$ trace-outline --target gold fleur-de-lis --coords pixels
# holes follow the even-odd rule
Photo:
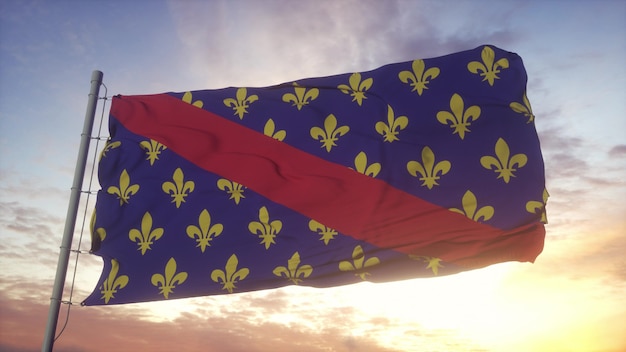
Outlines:
[[[99,159],[101,159],[104,157],[106,157],[106,153],[111,150],[117,148],[121,146],[121,141],[116,141],[112,142],[108,141],[107,142],[102,151],[101,152]]]
[[[451,164],[449,161],[445,160],[435,163],[435,156],[432,150],[427,146],[422,149],[421,158],[422,156],[422,162],[412,161],[407,162],[407,171],[416,178],[418,173],[422,176],[418,179],[423,182],[421,186],[427,186],[430,190],[434,186],[439,185],[437,181],[451,169]]]
[[[280,277],[284,276],[284,277],[292,282],[297,285],[304,280],[299,277],[305,278],[309,277],[313,271],[313,267],[310,265],[300,265],[300,255],[296,251],[288,261],[287,267],[283,266],[278,266],[273,270],[273,274]]]
[[[495,53],[493,49],[486,45],[481,52],[481,56],[482,62],[477,61],[473,61],[468,63],[467,67],[469,71],[475,74],[478,74],[478,71],[481,71],[480,76],[483,76],[483,81],[487,80],[492,87],[496,79],[500,79],[497,75],[500,71],[501,68],[505,69],[509,67],[508,59],[502,58],[496,61],[495,58]]]
[[[499,138],[495,146],[495,153],[497,158],[490,156],[485,156],[481,157],[480,162],[483,167],[490,170],[493,168],[498,175],[498,179],[502,177],[506,184],[510,181],[511,177],[515,177],[514,172],[518,170],[515,167],[521,168],[525,166],[527,162],[527,156],[522,153],[510,156],[510,150],[508,144],[501,138]]]
[[[117,197],[120,201],[120,206],[124,204],[128,204],[129,198],[133,195],[137,193],[140,187],[138,184],[130,185],[130,177],[125,168],[120,175],[119,182],[119,186],[111,186],[107,188],[107,193],[118,196]]]
[[[342,271],[356,271],[355,276],[359,276],[362,280],[366,280],[366,277],[371,273],[364,271],[368,268],[379,264],[380,260],[376,257],[372,257],[365,260],[365,256],[362,247],[358,244],[354,249],[352,255],[352,262],[348,261],[341,261],[339,264],[339,269]]]
[[[104,299],[106,305],[111,300],[109,299],[115,298],[114,294],[118,292],[118,290],[123,289],[127,285],[129,281],[129,277],[126,275],[122,275],[118,276],[119,268],[119,264],[117,260],[113,259],[111,261],[111,269],[107,278],[103,283],[101,290],[102,295],[101,299]]]
[[[479,118],[481,111],[480,107],[476,106],[471,106],[464,110],[464,102],[461,96],[455,93],[452,97],[450,101],[451,112],[447,111],[439,111],[437,114],[437,119],[440,123],[445,125],[450,124],[450,128],[454,128],[453,134],[458,134],[461,139],[464,139],[465,133],[470,132],[469,127],[471,123],[470,121],[474,121]]]
[[[528,201],[526,204],[526,210],[530,213],[535,214],[539,211],[541,211],[541,219],[540,221],[545,224],[548,224],[547,217],[545,206],[546,206],[549,195],[548,190],[544,189],[542,197],[542,201]]]
[[[376,177],[381,169],[381,163],[373,163],[368,166],[367,163],[367,156],[362,150],[355,158],[354,162],[356,171],[367,176]]]
[[[171,203],[175,203],[177,208],[179,208],[182,202],[185,202],[185,198],[193,191],[195,187],[195,183],[192,181],[184,181],[184,175],[181,169],[177,168],[174,172],[173,177],[173,182],[167,181],[162,184],[162,189],[165,193],[170,194],[173,199]]]
[[[239,281],[243,280],[247,277],[249,273],[249,269],[245,268],[237,269],[238,264],[238,260],[237,256],[233,253],[228,260],[225,267],[225,271],[218,269],[213,270],[211,274],[211,279],[215,282],[219,283],[223,285],[222,290],[227,290],[231,294],[236,287],[235,284]]]
[[[95,226],[96,218],[96,214],[95,210],[92,214],[92,215],[90,223],[90,227],[92,234],[92,238],[95,238],[95,235],[101,241],[103,241],[106,237],[106,231],[105,229],[101,227],[96,229]]]
[[[163,150],[167,149],[167,147],[160,143],[154,140],[150,139],[150,141],[140,141],[140,147],[146,151],[147,156],[146,160],[149,160],[151,167],[155,161],[159,159],[159,156]]]
[[[397,136],[400,130],[402,130],[406,128],[408,124],[408,118],[404,116],[395,117],[392,107],[388,104],[387,123],[386,125],[383,121],[378,121],[375,125],[375,129],[377,133],[383,136],[385,142],[390,142],[390,143],[399,139]]]
[[[240,200],[245,197],[243,194],[244,190],[244,186],[236,182],[231,181],[226,179],[219,179],[217,182],[217,187],[221,190],[225,192],[230,195],[229,199],[233,199],[236,204],[239,204]]]
[[[482,217],[482,221],[487,221],[493,217],[494,213],[494,208],[491,206],[484,206],[478,209],[478,203],[476,198],[474,194],[469,190],[467,190],[462,198],[462,208],[464,209],[450,208],[449,210],[463,215],[474,221],[479,221]]]
[[[352,74],[349,78],[349,85],[342,84],[337,87],[341,92],[345,94],[349,94],[353,97],[352,102],[356,101],[360,107],[362,105],[363,99],[366,99],[365,92],[370,89],[373,83],[373,78],[368,78],[362,81],[361,80],[361,74],[357,72]]]
[[[304,87],[299,86],[295,81],[293,84],[295,94],[291,93],[285,93],[282,97],[283,102],[293,102],[292,106],[296,106],[298,110],[301,110],[303,106],[308,105],[311,101],[316,99],[319,94],[319,88],[312,88],[308,90]]]
[[[417,260],[423,261],[428,264],[426,268],[427,269],[431,269],[434,275],[438,275],[438,271],[440,267],[441,268],[445,266],[441,264],[442,259],[435,257],[426,256],[414,255],[409,255],[410,258]]]
[[[525,117],[529,117],[527,123],[529,123],[533,122],[535,117],[532,111],[532,109],[529,101],[525,92],[524,91],[523,98],[523,106],[521,103],[515,102],[510,103],[510,108],[517,113],[522,113]]]
[[[151,214],[147,211],[142,218],[141,225],[141,229],[134,229],[134,228],[129,231],[129,239],[133,242],[137,243],[139,247],[138,250],[141,250],[141,254],[144,255],[147,250],[152,250],[151,245],[155,243],[153,242],[159,240],[163,236],[164,232],[163,228],[158,228],[152,229],[153,221]]]
[[[322,143],[321,147],[326,148],[327,152],[330,152],[333,146],[337,146],[336,142],[340,136],[342,136],[349,132],[349,126],[343,126],[337,127],[337,119],[333,114],[329,114],[324,121],[324,129],[316,126],[310,129],[310,134],[313,139],[318,140]]]
[[[196,107],[201,108],[203,107],[203,103],[201,100],[197,100],[192,102],[192,93],[188,91],[184,93],[182,100],[183,101]]]
[[[285,130],[281,130],[274,132],[276,127],[274,122],[270,117],[264,126],[264,133],[265,135],[273,138],[279,141],[283,141],[286,136],[286,132]]]
[[[207,246],[210,246],[210,242],[213,238],[218,236],[222,233],[223,229],[223,225],[218,223],[213,225],[211,223],[211,218],[210,214],[206,208],[200,214],[198,220],[198,226],[192,225],[187,226],[186,231],[188,237],[195,239],[197,243],[196,247],[200,247],[203,254]]]
[[[324,241],[325,245],[328,245],[329,241],[333,239],[339,233],[334,229],[326,226],[314,220],[310,220],[308,225],[310,230],[317,233],[317,234],[322,235],[321,236],[320,240]]]
[[[177,263],[173,257],[168,260],[166,265],[164,275],[156,273],[152,275],[151,280],[152,285],[159,288],[159,294],[163,295],[165,299],[168,299],[170,293],[173,293],[173,289],[178,285],[180,285],[185,282],[188,276],[188,272],[176,272],[177,268]]]
[[[94,230],[94,234],[102,241],[106,238],[106,230],[103,228],[101,227]]]
[[[436,67],[432,67],[425,70],[425,65],[424,61],[420,59],[421,60],[413,60],[412,65],[413,72],[409,71],[403,71],[398,74],[399,79],[404,83],[409,83],[411,80],[410,86],[413,87],[412,91],[416,91],[421,96],[424,90],[428,89],[427,84],[430,83],[430,80],[434,79],[440,74],[440,69]]]
[[[231,107],[234,111],[234,115],[238,115],[240,119],[243,119],[245,113],[248,113],[248,109],[251,104],[259,99],[257,95],[253,95],[247,96],[247,89],[243,87],[237,90],[236,95],[236,99],[231,98],[227,98],[222,101],[227,107]]]
[[[275,238],[282,229],[282,223],[280,220],[276,220],[270,221],[269,214],[267,208],[264,206],[259,209],[259,221],[251,221],[248,226],[250,232],[262,239],[261,244],[264,244],[266,249],[269,249],[270,245],[275,244]]]

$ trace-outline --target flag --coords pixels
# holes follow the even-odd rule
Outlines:
[[[488,45],[441,57],[390,64],[371,71],[304,79],[268,87],[239,87],[165,94],[113,97],[109,123],[110,137],[99,160],[100,189],[92,221],[92,253],[103,258],[104,270],[93,292],[82,304],[106,305],[253,291],[291,285],[326,287],[369,281],[381,282],[451,274],[507,261],[534,261],[543,248],[546,200],[543,160],[526,89],[527,76],[519,55]]]

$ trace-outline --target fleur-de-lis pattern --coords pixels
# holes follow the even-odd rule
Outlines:
[[[168,299],[170,294],[174,292],[174,288],[182,284],[187,280],[188,274],[187,272],[177,272],[177,265],[176,261],[172,256],[168,261],[165,267],[164,274],[156,273],[152,275],[151,280],[152,285],[158,287],[159,291],[159,294],[163,295],[165,299]]]
[[[190,92],[185,92],[183,95],[182,100],[187,103],[197,107],[200,108],[204,107],[203,106],[203,102],[200,100],[193,101],[192,93]]]
[[[521,168],[525,166],[528,160],[527,156],[522,153],[511,155],[509,146],[504,139],[499,138],[495,145],[495,153],[496,157],[489,155],[484,156],[480,158],[480,162],[483,167],[487,169],[493,169],[497,174],[498,179],[502,178],[508,184],[511,178],[516,176],[515,173]]]
[[[97,216],[96,212],[93,212],[92,215],[90,222],[90,229],[92,233],[92,241],[103,241],[106,237],[106,230],[103,228],[95,228],[96,216]]]
[[[368,165],[367,156],[362,150],[355,158],[354,162],[355,170],[358,172],[367,176],[376,177],[381,169],[381,163],[373,163]]]
[[[109,262],[111,262],[111,268],[109,274],[102,284],[100,291],[102,295],[101,299],[103,299],[106,305],[111,299],[115,298],[115,294],[122,289],[127,285],[129,281],[129,277],[126,275],[118,275],[119,268],[119,264],[117,260],[113,259]]]
[[[288,261],[288,266],[280,266],[276,267],[273,271],[274,275],[281,277],[284,277],[296,285],[303,281],[303,279],[309,277],[313,271],[313,267],[305,264],[301,265],[300,255],[296,251]]]
[[[352,96],[352,101],[357,103],[360,107],[363,103],[363,99],[367,99],[365,92],[370,89],[373,83],[373,79],[369,78],[362,80],[361,74],[357,72],[352,74],[349,79],[349,85],[344,84],[340,84],[337,88],[343,93]]]
[[[387,119],[387,123],[380,121],[375,124],[375,128],[377,133],[383,136],[385,142],[391,142],[399,140],[398,136],[399,132],[407,127],[408,123],[408,118],[405,116],[401,116],[395,117],[392,107],[388,105]]]
[[[428,89],[428,85],[432,79],[435,79],[439,74],[441,70],[437,67],[431,67],[425,70],[425,65],[424,60],[414,60],[412,63],[412,71],[403,71],[398,74],[399,79],[404,83],[408,83],[412,87],[412,91],[415,91],[421,96],[425,89]]]
[[[119,177],[119,181],[118,185],[113,185],[108,187],[107,193],[116,195],[119,200],[120,206],[128,203],[131,196],[135,194],[139,191],[140,186],[137,184],[131,184],[130,176],[125,168],[121,173]]]
[[[93,254],[105,257],[103,272],[93,293],[83,302],[87,305],[117,304],[251,291],[290,285],[324,287],[369,281],[382,282],[408,278],[442,276],[507,260],[532,260],[540,247],[525,245],[542,236],[547,204],[542,157],[535,128],[536,118],[526,95],[526,75],[519,56],[489,45],[478,48],[440,58],[426,58],[388,65],[374,70],[298,80],[269,87],[234,87],[222,89],[113,98],[109,140],[102,151],[98,170],[101,187],[91,225]],[[466,247],[466,230],[476,245]],[[137,103],[150,109],[126,109]]]
[[[422,149],[421,158],[421,162],[412,160],[407,163],[407,169],[410,174],[415,177],[419,177],[419,180],[422,181],[422,186],[425,186],[429,189],[439,185],[438,181],[441,177],[449,172],[451,168],[451,164],[448,160],[436,161],[433,151],[427,146]]]
[[[319,96],[319,88],[312,88],[308,89],[299,85],[295,81],[293,84],[293,93],[286,93],[281,97],[284,102],[290,103],[294,106],[299,110],[300,110],[314,100]]]
[[[466,216],[471,219],[475,221],[487,221],[493,217],[494,213],[494,208],[491,206],[484,206],[479,208],[476,197],[469,189],[464,195],[462,199],[462,209],[452,208],[450,210]]]
[[[370,257],[365,260],[365,254],[362,247],[359,245],[353,249],[351,260],[341,261],[339,264],[339,270],[344,271],[350,271],[354,272],[354,275],[360,277],[362,281],[367,279],[367,275],[368,276],[372,275],[368,272],[368,268],[376,265],[380,264],[379,258],[375,257]]]
[[[450,111],[441,111],[437,113],[437,120],[442,124],[448,124],[454,129],[453,133],[458,135],[461,139],[465,139],[465,133],[470,131],[469,127],[471,123],[479,118],[481,112],[480,107],[473,105],[464,110],[464,102],[462,98],[459,94],[455,93],[450,100]]]
[[[189,225],[186,230],[187,235],[191,238],[196,240],[198,248],[199,247],[203,253],[208,246],[210,246],[210,243],[213,238],[218,236],[222,233],[223,229],[223,225],[218,223],[213,225],[211,222],[211,217],[209,212],[205,209],[200,213],[198,220],[198,226],[194,225]]]
[[[231,181],[226,179],[219,179],[217,182],[217,187],[221,190],[225,192],[229,195],[229,199],[231,199],[236,203],[234,204],[239,204],[242,198],[245,198],[244,194],[244,186],[236,182]]]
[[[150,165],[154,165],[154,162],[159,159],[159,156],[163,150],[167,149],[167,147],[160,143],[156,141],[151,139],[152,140],[140,142],[140,147],[146,151],[147,159],[150,163]]]
[[[538,201],[532,200],[527,202],[526,205],[526,209],[529,213],[536,214],[537,212],[541,212],[541,222],[545,224],[547,224],[547,216],[545,208],[549,195],[548,190],[544,189],[542,200],[543,201]]]
[[[535,117],[532,111],[532,109],[529,101],[526,95],[526,93],[525,92],[522,98],[523,103],[515,102],[511,102],[509,106],[514,111],[522,114],[526,117],[528,118],[527,123],[531,123],[533,122]]]
[[[98,159],[103,159],[101,158],[106,157],[107,152],[113,149],[117,148],[121,146],[121,141],[114,141],[116,142],[107,141],[104,148],[103,149],[100,154],[100,158]]]
[[[250,271],[248,268],[238,268],[239,262],[237,256],[234,254],[229,257],[224,270],[218,269],[212,270],[211,277],[212,281],[220,283],[222,285],[222,289],[228,291],[228,293],[233,293],[233,291],[236,287],[237,282],[245,279],[248,275]]]
[[[323,129],[317,126],[312,127],[310,130],[310,134],[313,139],[318,140],[322,143],[322,147],[326,149],[326,151],[330,153],[332,148],[337,146],[336,142],[337,142],[339,138],[349,132],[350,129],[349,126],[343,126],[337,127],[337,119],[333,114],[329,114],[324,121],[324,127]]]
[[[155,241],[159,240],[163,236],[164,232],[163,228],[153,228],[153,219],[150,213],[146,212],[141,220],[141,225],[139,229],[134,228],[130,230],[128,236],[131,241],[136,243],[139,247],[138,250],[140,250],[143,256],[147,251],[152,249],[151,245],[153,245]]]
[[[338,233],[335,229],[330,228],[314,220],[309,220],[309,229],[314,232],[320,235],[320,240],[324,242],[325,245],[328,245],[329,243]]]
[[[235,98],[225,98],[223,101],[224,105],[230,107],[234,110],[234,114],[238,116],[240,119],[244,119],[244,114],[248,113],[248,109],[252,103],[256,102],[259,99],[257,95],[247,95],[247,89],[242,87],[238,89],[236,93]]]
[[[175,204],[178,209],[182,203],[185,202],[185,198],[193,191],[195,187],[195,183],[189,180],[185,180],[183,171],[178,167],[174,172],[172,177],[172,181],[167,181],[162,184],[162,188],[163,192],[170,194],[172,198],[172,203],[176,203]]]
[[[467,64],[468,70],[474,74],[478,74],[483,77],[483,81],[488,81],[489,85],[493,86],[496,79],[501,78],[497,75],[501,73],[501,69],[505,69],[509,67],[509,61],[505,58],[500,58],[496,60],[494,50],[488,46],[485,46],[481,53],[481,61],[473,61]]]
[[[286,136],[286,132],[285,130],[281,130],[275,131],[276,129],[275,123],[270,117],[266,123],[264,127],[264,133],[265,135],[273,138],[279,141],[283,141],[284,140]]]
[[[440,258],[427,256],[413,255],[409,255],[409,257],[415,260],[423,261],[423,262],[427,263],[426,269],[431,269],[433,274],[437,277],[439,270],[439,268],[443,267],[443,264],[441,264],[442,259]]]
[[[278,235],[282,228],[282,221],[278,220],[270,220],[269,214],[267,208],[264,206],[259,209],[258,218],[259,221],[251,221],[248,226],[250,232],[255,235],[262,239],[261,244],[265,245],[265,249],[269,249],[271,245],[276,243],[275,239],[277,235]]]

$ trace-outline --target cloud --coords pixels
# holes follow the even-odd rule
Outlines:
[[[140,306],[132,307],[75,308],[71,310],[69,325],[55,346],[58,351],[108,351],[112,349],[130,351],[148,350],[161,351],[218,351],[222,352],[237,351],[291,351],[296,350],[305,352],[338,351],[349,351],[382,352],[395,350],[380,346],[368,336],[355,336],[341,324],[333,323],[332,316],[325,320],[327,324],[322,330],[314,331],[298,324],[287,325],[269,321],[253,322],[247,316],[245,310],[228,314],[215,315],[183,314],[172,322],[160,323],[145,321]],[[0,295],[0,308],[3,318],[0,324],[0,350],[23,351],[36,351],[44,331],[41,325],[48,306],[19,300],[8,299],[3,291]],[[355,318],[348,311],[330,313],[339,320],[349,320]]]
[[[394,11],[394,6],[379,5],[373,6],[358,6],[353,2],[327,2],[323,5],[298,2],[268,1],[261,3],[248,3],[245,7],[223,3],[189,3],[171,2],[170,7],[178,29],[178,36],[189,52],[190,67],[212,87],[235,85],[269,85],[313,75],[335,74],[339,70],[364,69],[363,63],[370,55],[385,50],[385,47],[369,48],[379,42],[380,32],[385,33],[393,24],[376,16],[376,11],[381,15]],[[206,26],[207,21],[214,25]]]
[[[195,77],[191,85],[201,84],[200,88],[216,88],[226,86],[249,86],[270,85],[311,76],[322,76],[345,72],[370,70],[388,63],[438,56],[461,50],[471,49],[482,44],[493,44],[507,48],[522,38],[505,26],[485,25],[484,17],[497,16],[504,22],[513,15],[511,9],[479,11],[471,6],[460,6],[472,14],[458,19],[435,20],[431,14],[444,12],[442,6],[426,2],[386,1],[351,1],[325,1],[316,3],[283,1],[249,2],[244,7],[237,3],[217,2],[169,2],[169,8],[177,29],[178,37],[184,48],[183,55],[188,64],[184,65],[190,77]],[[453,30],[441,33],[442,26]]]
[[[595,230],[587,230],[579,233],[571,232],[560,241],[554,244],[554,252],[546,259],[551,262],[547,264],[557,270],[554,274],[564,277],[599,280],[605,282],[604,288],[614,285],[622,288],[626,288],[623,278],[625,261],[622,254],[626,252],[626,242],[623,238],[623,232],[626,228],[626,223],[614,224],[610,227],[596,223]]]
[[[15,201],[5,202],[0,200],[0,225],[13,231],[19,233],[22,240],[39,242],[42,241],[50,241],[55,233],[53,227],[63,223],[63,219],[48,212],[47,210],[22,204],[21,202]]]
[[[0,272],[0,287],[4,289],[13,282],[19,283],[14,287],[16,292],[21,292],[26,282],[43,282],[49,285],[47,289],[39,291],[41,300],[51,293],[52,281],[57,265],[59,249],[63,232],[64,219],[47,208],[25,204],[21,201],[0,201],[0,230],[4,236],[0,246],[0,266],[7,269]],[[79,240],[79,236],[75,236],[74,245]],[[71,270],[67,277],[71,277]],[[74,267],[72,262],[70,269]],[[84,270],[89,267],[85,265]]]
[[[617,145],[611,148],[609,152],[609,156],[612,158],[622,158],[626,157],[626,145],[622,144],[618,145]]]
[[[595,145],[596,141],[587,139],[571,132],[561,126],[553,125],[539,132],[546,170],[547,188],[550,195],[547,208],[550,227],[549,236],[560,232],[562,228],[581,227],[588,229],[593,228],[595,219],[601,217],[609,221],[621,219],[619,213],[624,211],[624,187],[623,168],[610,159],[620,154],[620,146],[614,146],[608,154],[599,153],[600,147]],[[603,204],[603,209],[598,208],[598,204]]]
[[[390,315],[366,311],[346,299],[345,293],[350,291],[348,287],[324,290],[300,287],[289,287],[283,289],[144,304],[133,304],[117,306],[89,307],[72,306],[67,327],[55,346],[57,351],[107,351],[112,349],[127,351],[143,350],[170,351],[176,350],[189,351],[301,351],[305,352],[338,351],[391,352],[409,350],[418,345],[428,350],[454,350],[473,347],[480,352],[480,345],[452,329],[426,327],[415,321],[409,321]],[[46,297],[42,297],[42,292],[48,293],[51,288],[42,282],[26,282],[15,279],[8,282],[0,293],[0,349],[32,351],[39,349],[48,307]],[[166,311],[179,313],[169,319],[154,320],[155,305]],[[58,331],[63,323],[68,309],[66,305],[62,305]],[[368,288],[360,285],[361,291]],[[379,285],[381,293],[385,290]],[[353,297],[361,300],[365,297]]]
[[[18,202],[13,201],[11,202],[0,202],[0,227],[4,233],[2,245],[0,243],[0,253],[2,258],[11,258],[15,259],[19,258],[25,263],[40,259],[45,258],[48,251],[59,244],[54,242],[59,238],[55,235],[60,234],[59,226],[63,223],[62,219],[52,215],[45,210],[34,207],[26,206]]]

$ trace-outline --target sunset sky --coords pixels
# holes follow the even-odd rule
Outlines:
[[[528,74],[528,91],[543,152],[549,194],[546,247],[534,264],[511,262],[450,276],[380,284],[365,283],[328,289],[292,287],[257,292],[108,307],[72,307],[66,329],[55,344],[55,351],[245,351],[249,352],[394,351],[545,351],[616,352],[626,350],[626,6],[625,0],[556,1],[409,1],[328,0],[308,1],[120,1],[30,1],[0,0],[0,351],[28,352],[41,350],[49,304],[79,144],[92,69],[102,70],[108,96],[175,92],[236,86],[266,86],[303,78],[369,70],[390,63],[433,57],[490,44],[521,55]],[[102,259],[86,254],[79,257],[72,300],[77,305],[92,291],[102,269]],[[78,249],[83,215],[90,217],[95,198],[82,197],[74,244]],[[104,113],[104,136],[109,105],[99,101],[97,119]],[[66,301],[75,267],[72,255],[66,287]],[[87,251],[91,242],[86,226],[80,249]],[[68,306],[62,306],[58,333],[65,319]],[[88,169],[96,148],[93,142]]]

